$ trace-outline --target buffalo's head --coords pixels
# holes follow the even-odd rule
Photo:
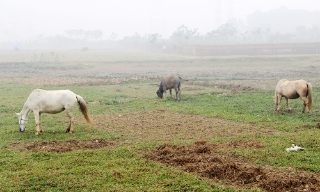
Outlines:
[[[160,91],[160,90],[156,90],[158,91],[156,92],[158,97],[162,99],[163,97],[163,92]]]

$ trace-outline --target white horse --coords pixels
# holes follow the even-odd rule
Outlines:
[[[80,109],[85,118],[88,123],[92,123],[90,115],[87,108],[85,100],[79,95],[76,94],[69,90],[58,90],[54,91],[38,89],[35,89],[29,96],[27,100],[24,104],[23,108],[20,113],[15,113],[17,114],[21,133],[25,130],[28,119],[28,115],[32,110],[35,118],[36,126],[36,136],[42,133],[41,113],[46,113],[55,114],[66,110],[68,116],[70,120],[69,125],[66,132],[72,133],[74,131],[73,126],[73,116],[72,112],[74,107],[78,103]]]
[[[311,111],[312,107],[313,100],[312,97],[312,87],[311,83],[301,79],[301,80],[290,81],[286,79],[282,79],[276,84],[275,95],[274,99],[276,106],[276,111],[280,111],[280,104],[282,97],[285,97],[286,101],[286,105],[288,110],[291,111],[291,109],[288,102],[288,99],[295,99],[301,97],[304,103],[303,102],[304,107],[302,113]],[[307,109],[306,111],[306,107],[307,105]]]

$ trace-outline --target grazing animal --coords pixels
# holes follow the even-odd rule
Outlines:
[[[85,100],[79,95],[76,94],[69,90],[48,90],[36,89],[31,92],[20,113],[16,113],[18,120],[20,128],[20,132],[23,132],[25,130],[28,119],[28,115],[32,110],[35,118],[36,126],[36,136],[42,133],[41,113],[47,113],[54,114],[59,113],[65,110],[69,118],[69,126],[66,131],[67,132],[71,133],[74,131],[73,126],[73,114],[72,112],[74,107],[78,104],[81,111],[85,118],[88,123],[92,123],[92,121],[89,113],[87,107]]]
[[[156,92],[159,98],[161,98],[165,99],[166,97],[166,90],[170,89],[170,94],[172,98],[172,93],[171,89],[173,89],[174,87],[176,94],[176,98],[179,102],[180,98],[181,90],[180,91],[181,82],[182,78],[179,75],[175,74],[171,74],[162,78],[161,83],[160,83],[158,91]]]
[[[87,47],[83,47],[81,51],[84,52],[88,51],[90,49]]]
[[[288,99],[295,99],[301,97],[304,103],[303,102],[304,107],[302,113],[311,111],[312,107],[312,85],[308,82],[304,80],[300,80],[290,81],[286,79],[281,79],[277,84],[275,90],[275,98],[274,98],[276,106],[276,111],[280,111],[280,104],[282,97],[286,97],[286,105],[289,112],[291,109],[289,106]],[[308,109],[306,111],[306,105]]]

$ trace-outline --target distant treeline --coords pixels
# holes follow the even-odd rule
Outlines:
[[[190,55],[207,56],[230,55],[266,55],[289,54],[320,54],[320,42],[316,43],[293,43],[271,44],[257,44],[235,45],[217,45],[209,46],[205,45],[185,46],[180,46],[173,49],[168,49],[167,52],[174,52],[180,54]]]
[[[240,20],[232,19],[211,31],[201,34],[197,28],[190,28],[184,25],[179,26],[169,37],[163,37],[161,33],[143,34],[136,33],[130,36],[126,36],[120,39],[116,32],[112,32],[109,37],[105,37],[102,30],[88,30],[78,29],[65,31],[65,33],[52,36],[39,35],[26,41],[14,42],[0,42],[0,49],[7,49],[16,50],[27,49],[31,50],[40,49],[75,49],[82,50],[83,46],[92,49],[136,49],[150,51],[166,49],[165,47],[177,49],[177,47],[185,47],[191,45],[237,45],[241,47],[241,45],[264,44],[287,44],[320,42],[320,25],[319,21],[320,15],[320,11],[290,10],[284,7],[280,7],[279,9],[271,10],[267,12],[256,11],[248,16],[246,22]]]

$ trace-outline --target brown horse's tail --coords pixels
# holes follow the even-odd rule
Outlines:
[[[312,107],[313,100],[312,99],[312,87],[311,83],[309,83],[307,84],[308,90],[308,96],[307,94],[308,100],[308,105],[307,103],[309,111],[311,111]]]
[[[89,113],[85,100],[79,95],[76,96],[79,106],[79,107],[87,122],[88,123],[92,124],[93,122]]]

